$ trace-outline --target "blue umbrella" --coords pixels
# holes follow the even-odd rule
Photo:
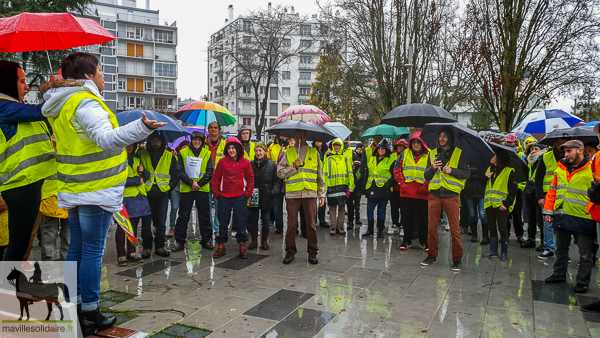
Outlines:
[[[554,109],[552,110],[546,110],[539,112],[531,113],[521,121],[513,128],[512,133],[522,131],[531,134],[546,134],[557,129],[565,129],[570,128],[583,121],[583,120],[573,115],[558,109]]]
[[[591,121],[593,122],[589,122],[583,125],[583,127],[593,127],[597,124],[600,123],[600,121]]]
[[[343,124],[339,122],[328,122],[323,125],[323,126],[334,134],[339,138],[343,140],[345,140],[352,132]]]
[[[116,114],[116,117],[120,126],[122,126],[142,118],[142,111],[146,114],[147,118],[151,120],[155,120],[159,122],[165,122],[168,124],[157,129],[165,138],[166,142],[170,143],[182,136],[189,135],[192,133],[189,131],[175,120],[163,114],[149,110],[132,110],[130,111],[126,111]]]

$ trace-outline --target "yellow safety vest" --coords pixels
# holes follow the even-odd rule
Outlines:
[[[558,168],[556,159],[555,159],[553,151],[549,151],[543,155],[542,158],[546,168],[546,170],[543,182],[543,189],[544,193],[547,193],[553,180],[555,170]]]
[[[389,157],[383,159],[377,164],[377,157],[372,156],[368,163],[368,178],[366,186],[367,191],[371,186],[373,182],[380,188],[384,186],[387,181],[391,178],[391,173],[389,169],[394,161]]]
[[[50,133],[45,123],[41,122],[22,122],[18,124],[16,133],[10,140],[6,140],[5,136],[0,129],[0,192],[30,184],[56,174],[56,169],[55,152],[50,137]],[[5,97],[0,97],[2,99],[16,101]]]
[[[123,194],[123,197],[135,197],[140,194],[143,196],[147,196],[147,193],[145,185],[134,186],[126,187]],[[141,162],[140,158],[134,157],[133,160],[133,167],[127,165],[127,178],[139,177],[137,170]]]
[[[434,176],[429,185],[429,191],[436,190],[440,189],[442,187],[446,188],[446,189],[459,194],[464,189],[464,185],[467,180],[462,179],[458,179],[451,175],[442,172],[441,168],[438,168],[436,171]],[[458,148],[454,148],[450,161],[445,165],[452,168],[457,168],[458,166],[462,150]],[[437,155],[437,148],[430,152],[429,158],[435,159]]]
[[[278,157],[281,150],[281,145],[276,143],[274,143],[270,145],[267,153],[267,157],[272,161],[277,163]]]
[[[221,158],[222,159],[224,156],[224,154],[226,142],[225,140],[221,139],[216,153],[214,167],[216,168],[217,165]],[[210,142],[209,140],[208,142]]]
[[[210,152],[207,148],[202,148],[198,157],[202,159],[202,165],[201,163],[200,173],[199,177],[188,177],[195,181],[199,180],[203,177],[206,172],[208,161],[212,161]],[[184,172],[187,164],[187,157],[195,157],[191,149],[189,147],[184,149],[180,151],[183,161],[183,168]],[[190,186],[185,184],[182,182],[180,186],[180,192],[183,193],[191,192],[192,190]],[[205,192],[209,192],[210,186],[208,183],[200,187],[198,191]]]
[[[323,175],[328,188],[343,185],[347,185],[349,190],[353,190],[355,186],[351,160],[344,154],[333,154],[333,153],[328,156],[324,164]],[[328,197],[337,197],[337,195],[333,196],[328,194]],[[342,193],[345,197],[346,192]],[[332,157],[334,157],[333,162]]]
[[[58,165],[57,184],[58,192],[65,193],[86,193],[124,185],[127,177],[127,154],[125,149],[113,151],[105,151],[92,142],[82,140],[75,131],[71,121],[80,103],[85,99],[91,99],[97,101],[109,115],[109,119],[113,128],[119,127],[116,117],[101,99],[90,93],[78,93],[73,95],[67,100],[58,116],[49,119],[53,129],[56,140],[57,152],[56,158]]]
[[[141,151],[141,163],[144,167],[150,174],[149,180],[145,183],[146,187],[146,191],[151,191],[152,185],[156,184],[162,192],[168,192],[170,188],[169,184],[171,178],[170,174],[170,170],[172,159],[173,154],[170,152],[165,150],[159,161],[159,162],[156,168],[153,167],[148,151],[146,148]]]
[[[243,146],[242,147],[244,150],[244,157],[249,160],[249,161],[254,160],[255,154],[255,143],[250,141],[249,143],[250,147],[250,153],[247,153],[245,150]]]
[[[54,196],[57,196],[57,180],[56,175],[53,175],[45,179],[41,189],[41,200],[44,200],[50,198]]]
[[[413,153],[410,149],[406,149],[404,152],[402,164],[402,169],[403,175],[405,179],[405,183],[409,183],[415,181],[421,184],[425,184],[426,181],[424,175],[426,169],[429,156],[428,153],[423,154],[420,158],[416,164],[414,158]]]
[[[492,179],[490,177],[486,184],[485,194],[484,199],[484,208],[488,208],[491,207],[495,208],[499,208],[507,198],[509,193],[508,189],[509,179],[510,173],[514,171],[514,168],[505,167],[502,171],[496,178],[493,185],[491,183]],[[512,212],[514,208],[516,197],[513,201],[512,205],[508,208],[509,212]],[[490,172],[490,168],[487,168],[486,174]]]
[[[299,168],[297,173],[290,177],[285,179],[286,188],[286,192],[300,191],[305,189],[316,191],[318,187],[317,181],[318,173],[318,165],[320,160],[317,148],[309,147],[307,151],[305,159],[302,166]],[[293,166],[294,161],[298,158],[298,154],[295,148],[292,147],[286,150],[286,158],[289,166]]]
[[[44,216],[64,219],[68,218],[68,210],[57,207],[57,179],[55,174],[45,179],[41,191],[41,201],[39,210]]]
[[[554,205],[554,211],[562,207],[565,213],[569,215],[587,219],[592,219],[591,215],[587,215],[586,211],[589,200],[587,192],[594,180],[591,167],[591,162],[589,162],[577,172],[573,174],[570,181],[567,180],[567,173],[565,169],[557,166],[555,173],[557,177],[557,187],[551,186],[551,189],[556,190],[556,197]]]

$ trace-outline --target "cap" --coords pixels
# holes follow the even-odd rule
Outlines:
[[[193,132],[192,133],[192,139],[196,137],[200,137],[203,140],[205,140],[205,134],[201,132],[195,131]]]
[[[584,145],[582,141],[578,140],[570,140],[560,146],[560,150],[562,151],[566,148],[579,148],[583,149],[584,147]]]
[[[505,141],[512,142],[516,142],[517,140],[517,138],[515,134],[511,133],[512,134],[507,134],[505,140]]]
[[[266,153],[267,151],[267,147],[265,143],[259,142],[255,144],[255,148],[262,148]]]

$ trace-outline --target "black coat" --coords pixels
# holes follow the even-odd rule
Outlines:
[[[260,163],[255,160],[251,160],[251,164],[254,176],[254,187],[259,189],[259,208],[265,210],[272,209],[274,206],[274,199],[277,194],[280,193],[282,181],[277,175],[277,165],[272,161],[265,157]]]

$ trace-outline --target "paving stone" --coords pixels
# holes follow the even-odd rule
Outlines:
[[[175,324],[163,330],[162,329],[162,333],[169,334],[177,336],[181,336],[191,330],[191,328],[184,326]]]
[[[160,259],[134,267],[130,269],[124,270],[116,273],[116,275],[133,278],[139,278],[147,276],[164,270],[178,265],[184,263],[179,261],[167,260]]]
[[[248,315],[267,319],[278,320],[282,320],[299,306],[304,303],[315,294],[282,289],[244,313],[244,315]]]
[[[268,338],[285,337],[312,338],[328,324],[336,315],[332,313],[309,309],[299,308],[292,313],[266,332],[262,337]]]

